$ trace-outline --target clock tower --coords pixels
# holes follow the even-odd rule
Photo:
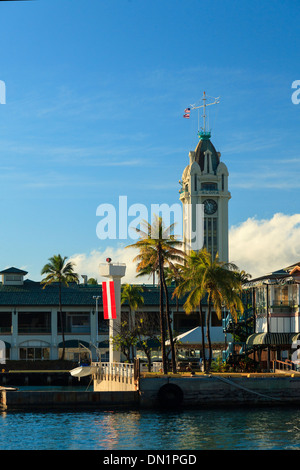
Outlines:
[[[190,233],[199,231],[199,224],[202,224],[201,229],[203,232],[203,246],[211,253],[213,258],[218,253],[220,261],[228,262],[228,202],[231,197],[228,187],[228,171],[226,165],[220,160],[221,154],[217,152],[211,141],[211,133],[204,130],[203,132],[198,132],[199,142],[195,150],[189,152],[189,163],[184,170],[180,182],[181,186],[180,193],[180,199],[183,205],[183,237],[184,247],[187,252],[190,248]],[[196,207],[203,204],[204,211],[202,213],[203,218],[197,217]]]

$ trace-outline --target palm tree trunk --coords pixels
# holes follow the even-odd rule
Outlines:
[[[62,311],[61,293],[61,282],[59,282],[59,306],[60,318],[61,326],[62,340],[62,344],[63,344],[61,360],[64,360],[65,354],[65,342],[64,327]]]
[[[207,368],[207,372],[211,371],[210,370],[212,359],[212,351],[210,333],[210,326],[211,308],[211,302],[209,297],[208,300],[208,313],[206,321],[206,334],[209,350],[209,356]]]
[[[163,274],[162,258],[160,250],[159,251],[159,267],[160,289],[160,319],[161,341],[162,362],[163,374],[167,374],[167,364],[166,360],[165,343],[166,338],[165,335],[164,313],[163,291],[163,287],[162,272]]]
[[[205,347],[205,340],[204,321],[204,317],[203,313],[201,300],[200,299],[199,308],[199,312],[201,329],[202,339],[202,347],[203,365],[203,370],[206,371],[206,366]]]
[[[166,317],[170,342],[171,350],[172,371],[175,375],[176,371],[176,361],[174,344],[172,331],[170,315],[169,303],[168,292],[166,283],[164,273],[162,273],[163,285],[165,293],[166,299]]]

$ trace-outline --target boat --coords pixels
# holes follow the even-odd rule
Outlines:
[[[96,366],[86,365],[81,365],[71,370],[70,373],[73,377],[77,377],[79,378],[91,375],[95,372],[96,372],[97,368]]]

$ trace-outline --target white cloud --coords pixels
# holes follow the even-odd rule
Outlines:
[[[229,234],[229,255],[230,261],[236,263],[240,269],[243,269],[248,272],[254,277],[260,276],[300,261],[300,214],[288,215],[277,213],[270,219],[258,220],[254,218],[249,218],[244,222],[237,226],[231,226]]]
[[[126,263],[126,272],[124,277],[121,282],[124,283],[133,283],[137,284],[144,283],[148,284],[152,282],[152,278],[144,277],[136,278],[136,264],[132,261],[138,253],[135,249],[131,248],[119,247],[116,248],[107,246],[103,251],[97,250],[93,250],[88,254],[82,253],[74,254],[68,259],[75,264],[74,269],[79,275],[87,275],[89,279],[90,277],[96,278],[100,282],[104,279],[100,277],[99,270],[99,265],[105,263],[108,257],[112,259],[112,262],[119,263]]]
[[[229,260],[237,264],[240,269],[243,269],[254,277],[260,276],[294,263],[300,261],[300,214],[288,215],[277,213],[272,218],[259,220],[255,218],[250,218],[238,225],[231,227],[229,233]],[[75,271],[81,275],[85,275],[96,278],[98,282],[102,281],[99,274],[99,265],[106,262],[106,258],[109,257],[115,262],[126,263],[126,274],[121,283],[152,283],[152,277],[140,278],[136,278],[136,263],[132,262],[138,251],[132,248],[116,247],[109,246],[102,250],[94,250],[89,253],[78,253],[71,256],[69,259],[75,263]]]

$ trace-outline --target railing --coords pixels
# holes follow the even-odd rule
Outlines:
[[[27,326],[19,326],[18,329],[18,334],[51,334],[51,327],[35,326],[37,327]]]
[[[230,313],[228,313],[227,316],[222,319],[222,323],[223,331],[226,331],[229,325],[233,323],[233,319]]]
[[[1,334],[4,333],[2,334],[7,333],[12,334],[12,326],[8,326],[6,327],[0,327],[0,332]]]
[[[295,364],[291,361],[289,360],[283,361],[285,362],[278,360],[274,360],[273,363],[273,370],[275,371],[277,371],[275,370],[284,372],[286,371],[295,370],[297,369]]]
[[[101,380],[105,380],[125,383],[128,384],[134,384],[134,364],[120,363],[112,363],[108,362],[104,363],[100,363],[93,363],[92,365],[97,367],[97,370],[95,374],[95,378],[100,381]]]

